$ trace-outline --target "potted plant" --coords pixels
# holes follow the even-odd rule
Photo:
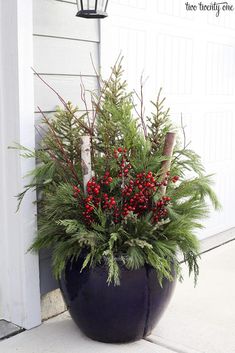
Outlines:
[[[179,140],[175,141],[176,134],[169,119],[169,109],[164,109],[160,91],[151,117],[145,119],[142,99],[140,94],[140,113],[133,101],[133,94],[127,93],[126,84],[122,79],[122,67],[119,61],[112,70],[110,78],[106,81],[100,81],[101,91],[99,96],[92,95],[93,112],[91,117],[88,111],[81,116],[71,103],[67,103],[60,97],[65,109],[59,109],[52,120],[43,115],[42,136],[40,147],[37,151],[32,152],[21,146],[18,147],[25,150],[25,157],[36,157],[38,161],[36,169],[31,173],[32,181],[18,197],[21,202],[26,191],[36,188],[38,193],[38,233],[30,249],[38,252],[42,248],[52,248],[53,269],[55,276],[60,282],[60,286],[72,317],[84,333],[93,339],[105,342],[125,342],[137,340],[149,335],[161,316],[170,299],[177,278],[181,278],[181,261],[185,262],[189,269],[189,274],[194,273],[195,281],[198,275],[198,264],[199,244],[194,230],[202,228],[201,219],[209,214],[206,199],[210,199],[215,208],[220,207],[211,186],[211,177],[206,175],[199,156],[185,144],[182,146]],[[183,255],[180,262],[178,254]]]

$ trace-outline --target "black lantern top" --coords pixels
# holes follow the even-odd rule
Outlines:
[[[78,12],[76,16],[86,18],[104,18],[108,16],[107,12],[106,12],[109,0],[77,0]]]

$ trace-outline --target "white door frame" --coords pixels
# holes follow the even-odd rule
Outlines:
[[[8,0],[0,2],[0,201],[0,313],[1,318],[27,329],[34,327],[41,324],[38,255],[26,252],[35,236],[36,224],[36,208],[32,204],[36,197],[35,192],[30,192],[23,202],[20,211],[16,213],[17,200],[14,196],[23,190],[23,186],[27,183],[27,179],[22,179],[26,172],[34,168],[35,160],[23,160],[16,151],[8,150],[7,147],[15,141],[23,145],[34,148],[35,144],[34,121],[34,103],[33,76],[31,68],[33,64],[33,21],[32,0]]]

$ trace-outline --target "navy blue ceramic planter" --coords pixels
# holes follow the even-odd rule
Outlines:
[[[121,270],[121,286],[107,285],[107,271],[104,265],[91,269],[85,269],[80,273],[82,261],[79,260],[75,263],[67,265],[64,276],[60,283],[62,292],[72,318],[84,334],[95,340],[110,343],[119,343],[135,341],[143,338],[149,335],[159,320],[169,302],[176,282],[163,281],[163,287],[160,287],[156,277],[156,273],[154,269],[147,265],[141,269],[130,271],[123,267]]]

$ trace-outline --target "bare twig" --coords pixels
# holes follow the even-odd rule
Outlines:
[[[90,100],[92,109],[91,110],[92,118],[92,122],[93,122],[95,117],[95,113],[93,108],[94,106],[94,102],[93,97],[94,93],[90,92]]]
[[[183,149],[185,149],[186,145],[186,141],[185,126],[183,124],[183,117],[181,112],[181,127],[183,134]]]
[[[91,125],[90,120],[88,107],[86,97],[86,91],[85,86],[83,81],[82,76],[80,77],[81,81],[81,86],[80,84],[81,90],[81,100],[83,101],[85,108],[85,110],[87,114],[87,119],[88,123],[90,129],[91,127]]]
[[[59,93],[49,84],[46,80],[42,78],[40,74],[38,73],[32,68],[33,71],[38,78],[52,91],[53,91],[63,105],[67,110],[74,118],[80,126],[80,127],[84,129],[84,131],[88,133],[90,135],[92,134],[92,130],[89,128],[87,126],[77,119],[77,118],[70,108],[69,106]]]
[[[100,75],[95,66],[92,55],[90,52],[90,57],[93,69],[95,73],[97,80],[99,88],[100,91],[101,88],[101,80],[102,80]]]
[[[147,139],[147,130],[144,120],[144,115],[145,111],[144,104],[143,86],[143,78],[141,75],[141,92],[140,90],[141,98],[141,102],[140,100],[141,108],[141,120],[143,128],[145,139]]]
[[[187,143],[186,135],[185,130],[185,126],[183,124],[183,117],[181,112],[181,127],[183,135],[183,151],[187,149],[187,148],[191,143],[191,141],[190,141]],[[175,157],[172,162],[172,164],[175,163],[176,159],[177,161],[181,155],[181,152],[179,152]]]
[[[147,128],[144,120],[145,110],[144,104],[144,100],[143,87],[144,89],[143,75],[141,75],[140,86],[140,96],[134,89],[134,92],[140,103],[140,111],[139,113],[136,107],[133,103],[134,109],[140,119],[143,130],[144,136],[146,140],[148,135],[147,130]]]

